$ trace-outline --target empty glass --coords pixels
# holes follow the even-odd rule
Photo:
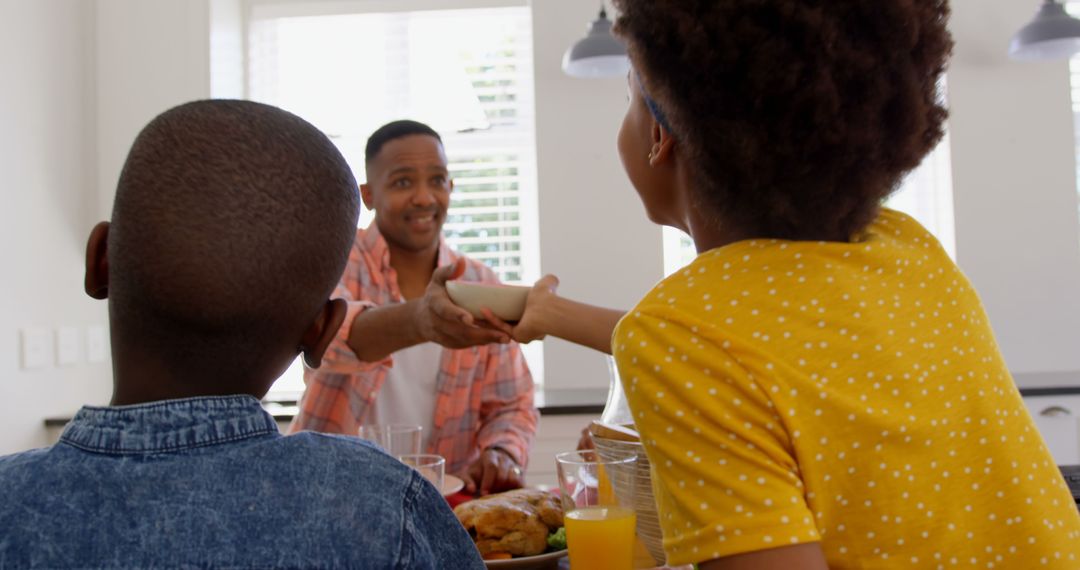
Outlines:
[[[359,427],[359,436],[364,439],[376,444],[390,454],[396,456],[421,454],[421,444],[422,426],[406,424],[368,424]]]
[[[441,494],[444,486],[445,470],[445,460],[441,455],[427,454],[406,454],[398,457],[399,460],[415,469],[438,489]]]

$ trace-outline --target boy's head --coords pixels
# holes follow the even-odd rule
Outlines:
[[[98,224],[88,245],[87,292],[98,298],[109,297],[117,391],[128,376],[167,383],[166,377],[185,385],[165,394],[263,393],[300,351],[315,366],[340,323],[344,307],[327,300],[342,271],[355,233],[358,210],[357,186],[347,163],[327,137],[301,118],[267,105],[243,101],[210,100],[184,104],[159,115],[144,128],[130,150],[118,184],[111,224]]]
[[[441,230],[446,218],[453,185],[449,175],[447,158],[439,134],[425,124],[408,120],[389,122],[369,136],[365,152],[367,181],[360,188],[365,205],[376,212],[375,221],[380,232],[392,248],[416,253],[437,251]]]

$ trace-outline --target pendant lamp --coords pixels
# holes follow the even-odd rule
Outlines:
[[[1055,0],[1044,0],[1034,19],[1018,31],[1012,40],[1009,52],[1010,57],[1015,60],[1051,60],[1066,59],[1080,52],[1080,20],[1069,16],[1062,5]]]
[[[626,75],[630,66],[626,49],[622,42],[611,33],[612,23],[608,18],[602,3],[598,17],[589,24],[586,36],[573,44],[564,54],[562,68],[566,74],[574,77],[587,78],[616,77]]]

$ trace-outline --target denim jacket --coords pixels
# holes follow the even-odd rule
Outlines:
[[[190,398],[119,407],[83,407],[65,430],[58,445],[0,458],[0,568],[333,568],[396,569],[414,568],[483,569],[476,547],[437,490],[413,470],[357,438],[310,433],[284,437],[256,399],[248,396]]]

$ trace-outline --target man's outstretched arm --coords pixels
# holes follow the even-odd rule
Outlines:
[[[448,348],[463,348],[494,343],[506,343],[510,341],[509,335],[504,332],[479,325],[470,313],[454,304],[445,290],[445,281],[462,276],[465,269],[465,259],[460,259],[456,263],[436,269],[423,297],[399,304],[369,308],[357,314],[350,327],[347,343],[359,360],[367,362],[379,362],[396,351],[425,342],[434,342]]]

